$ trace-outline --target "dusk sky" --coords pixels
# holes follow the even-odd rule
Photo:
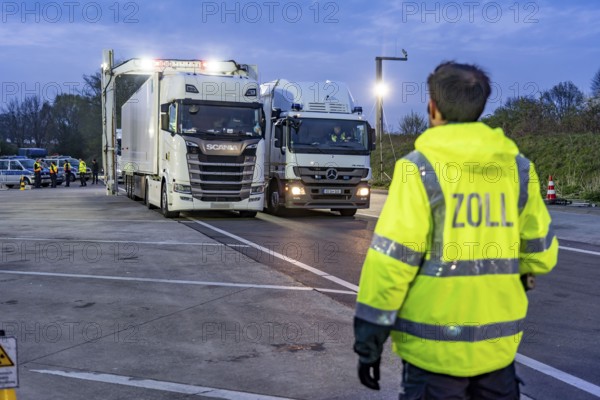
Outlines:
[[[2,57],[0,111],[10,99],[36,95],[51,101],[57,92],[71,92],[82,87],[82,74],[93,74],[100,66],[103,49],[114,49],[116,58],[122,60],[137,57],[193,59],[230,59],[259,66],[261,83],[280,78],[294,81],[338,80],[348,84],[358,104],[363,106],[366,116],[373,123],[375,98],[374,92],[375,56],[402,56],[401,49],[407,49],[408,62],[384,61],[384,78],[390,89],[384,103],[387,125],[397,126],[399,118],[413,110],[425,115],[427,95],[424,85],[428,74],[441,60],[477,63],[490,73],[494,88],[486,114],[515,95],[534,95],[562,81],[573,81],[585,94],[589,94],[592,77],[600,68],[600,4],[597,0],[551,1],[339,1],[168,1],[114,1],[4,1],[0,2],[0,53]]]

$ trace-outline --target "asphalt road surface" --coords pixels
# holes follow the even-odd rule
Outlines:
[[[349,218],[325,211],[293,211],[283,218],[260,213],[256,219],[239,218],[234,212],[192,212],[172,221],[124,197],[106,197],[102,187],[27,190],[0,192],[0,328],[18,340],[19,400],[47,398],[160,399],[364,399],[397,398],[401,368],[398,359],[386,350],[382,367],[382,392],[373,392],[361,386],[356,377],[356,357],[352,352],[352,316],[360,270],[376,223],[377,207]],[[600,398],[600,290],[600,233],[597,228],[600,215],[558,211],[555,219],[561,243],[559,264],[550,275],[538,278],[538,287],[529,294],[530,306],[524,338],[518,355],[518,373],[525,382],[523,398],[584,400]],[[372,202],[381,206],[382,195]]]

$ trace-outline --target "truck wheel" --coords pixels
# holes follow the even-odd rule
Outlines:
[[[357,209],[339,209],[340,215],[346,217],[350,217],[355,215],[357,211]]]
[[[242,218],[252,218],[256,217],[257,213],[257,211],[239,211],[239,216]]]
[[[161,197],[161,209],[162,213],[165,218],[175,218],[179,217],[179,212],[177,211],[169,211],[168,206],[168,200],[166,184],[162,184]]]
[[[269,189],[267,206],[267,210],[270,214],[275,215],[281,215],[281,214],[285,207],[281,203],[283,199],[281,197],[278,184],[275,182],[270,185]]]
[[[70,182],[75,182],[76,178],[76,176],[72,173],[70,173],[69,180],[70,178]]]

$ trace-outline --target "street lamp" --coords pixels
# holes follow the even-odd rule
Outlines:
[[[376,134],[379,138],[380,160],[380,181],[383,181],[383,150],[382,152],[383,144],[383,97],[387,92],[387,87],[383,82],[383,76],[382,61],[384,60],[407,61],[407,53],[403,48],[402,51],[404,57],[388,57],[378,56],[375,58],[376,62],[376,91],[377,95],[376,116]]]

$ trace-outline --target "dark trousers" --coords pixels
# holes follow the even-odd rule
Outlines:
[[[65,171],[65,175],[66,187],[70,187],[71,175],[70,171]]]
[[[92,175],[92,184],[98,184],[98,172],[93,172]]]
[[[35,188],[40,188],[41,186],[41,172],[35,172],[34,174]]]
[[[85,173],[81,173],[80,171],[80,186],[87,186],[87,184],[85,178]]]
[[[520,396],[519,387],[519,381],[515,371],[514,362],[508,366],[492,372],[472,377],[465,378],[433,373],[404,362],[403,381],[402,386],[405,392],[399,396],[399,400],[519,400]]]
[[[50,175],[51,181],[51,186],[52,188],[56,188],[57,184],[56,186],[56,181],[57,179],[56,174],[52,174]]]

